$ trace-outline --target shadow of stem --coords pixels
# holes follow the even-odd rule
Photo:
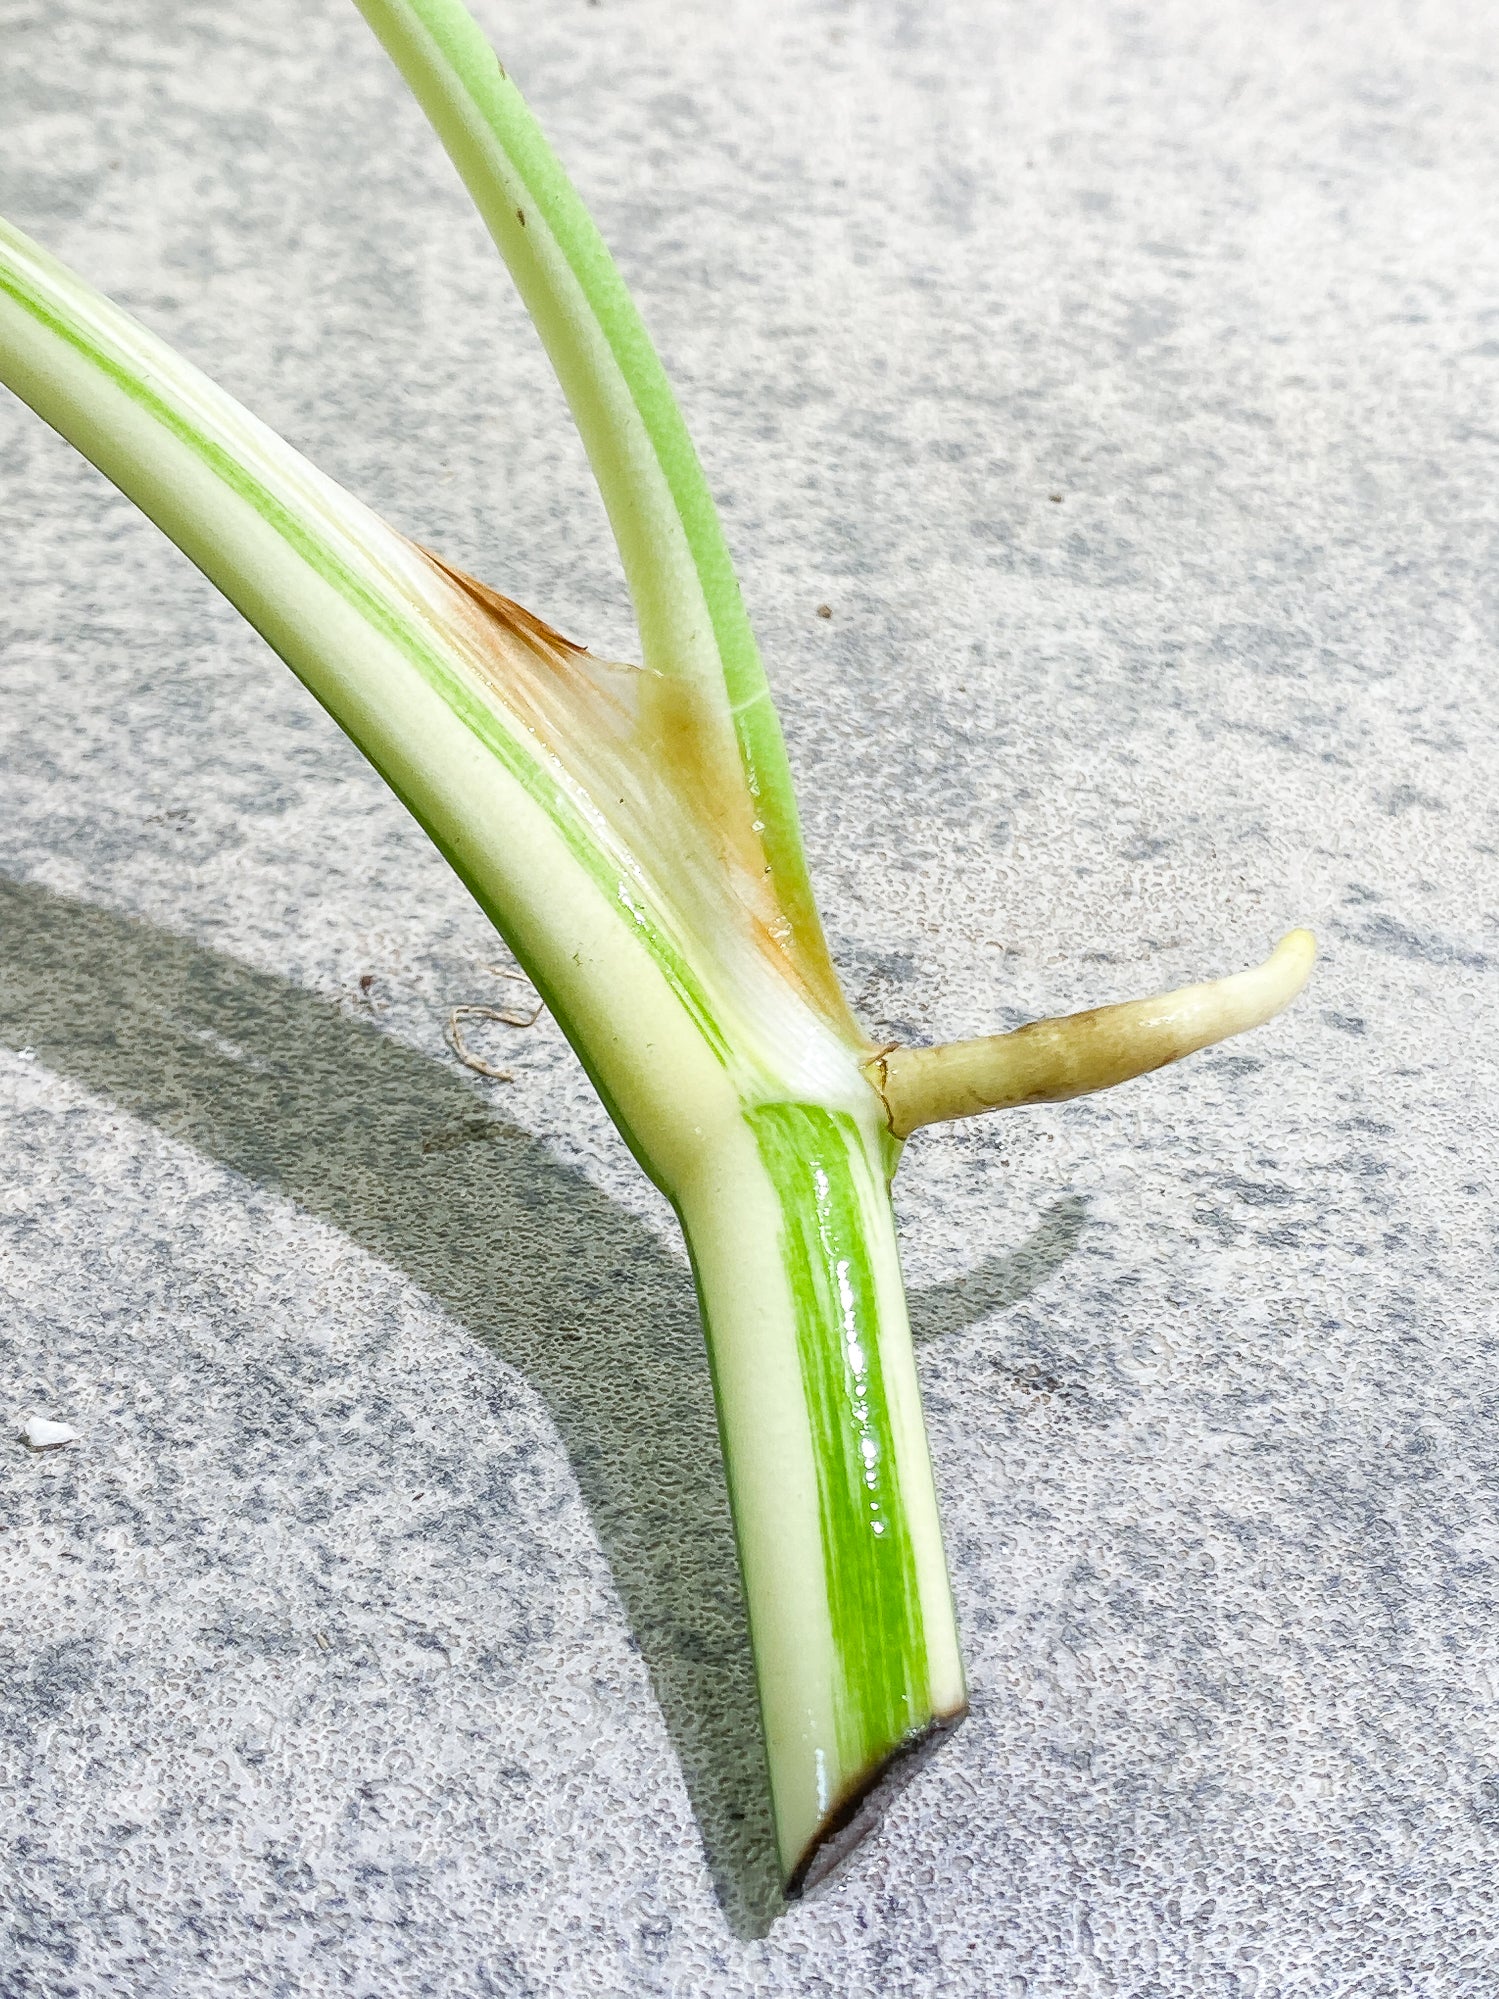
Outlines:
[[[754,1684],[711,1392],[689,1272],[648,1230],[530,1136],[495,1117],[488,1095],[458,1066],[417,1053],[325,1000],[159,929],[30,885],[0,881],[0,1040],[31,1047],[46,1066],[319,1217],[413,1280],[528,1382],[544,1401],[562,1439],[674,1743],[725,1917],[740,1936],[762,1935],[781,1907]],[[1062,1201],[1023,1247],[911,1301],[917,1337],[947,1334],[1032,1291],[1069,1256],[1082,1225],[1081,1203]]]
[[[1047,1209],[1035,1231],[1015,1250],[993,1256],[961,1276],[910,1294],[909,1309],[913,1337],[918,1345],[956,1334],[992,1313],[1019,1303],[1046,1282],[1070,1257],[1078,1245],[1087,1221],[1087,1201],[1076,1195],[1062,1197]]]

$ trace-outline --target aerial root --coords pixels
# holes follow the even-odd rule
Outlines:
[[[1307,929],[1289,932],[1266,961],[1253,970],[1157,996],[1030,1023],[1013,1032],[925,1048],[894,1047],[869,1062],[865,1071],[886,1104],[891,1131],[901,1139],[921,1126],[998,1109],[1063,1100],[1108,1088],[1264,1023],[1287,1006],[1306,984],[1315,956],[1315,939]]]

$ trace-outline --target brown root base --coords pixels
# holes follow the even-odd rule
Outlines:
[[[936,1717],[921,1730],[904,1739],[891,1754],[833,1808],[814,1836],[789,1877],[784,1891],[788,1900],[802,1899],[826,1882],[879,1822],[886,1810],[947,1736],[959,1726],[968,1713],[966,1704],[950,1714]]]

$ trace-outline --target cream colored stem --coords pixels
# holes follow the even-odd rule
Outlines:
[[[1158,1068],[1269,1020],[1298,995],[1309,975],[1317,948],[1309,930],[1289,932],[1266,962],[1253,970],[1150,998],[1037,1021],[1012,1032],[928,1048],[895,1048],[874,1059],[865,1070],[886,1104],[891,1131],[901,1139],[923,1125],[1026,1104],[1059,1101],[1100,1090]]]

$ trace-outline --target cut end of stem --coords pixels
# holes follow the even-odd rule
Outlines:
[[[842,1865],[882,1818],[886,1810],[942,1743],[965,1720],[968,1710],[966,1703],[950,1713],[934,1718],[926,1727],[906,1738],[878,1765],[847,1792],[820,1825],[787,1879],[785,1893],[788,1900],[799,1900],[814,1894]]]
[[[885,1104],[891,1131],[900,1139],[924,1125],[998,1109],[1063,1100],[1100,1090],[1149,1072],[1268,1021],[1298,996],[1310,973],[1317,949],[1311,931],[1298,928],[1287,935],[1263,964],[1250,971],[1146,999],[1034,1022],[1010,1033],[927,1048],[894,1048],[871,1060],[865,1071]]]

